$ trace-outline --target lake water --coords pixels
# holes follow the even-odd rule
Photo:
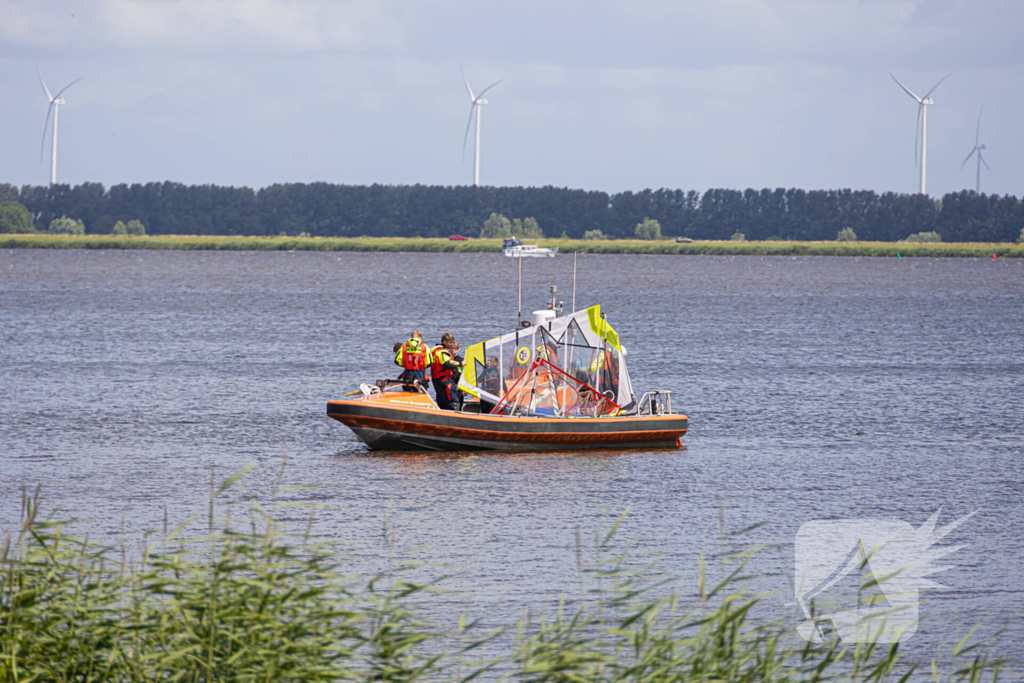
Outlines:
[[[766,521],[743,542],[772,544],[753,562],[773,610],[793,610],[794,537],[805,521],[866,517],[903,520],[917,528],[941,508],[940,525],[981,510],[939,544],[968,546],[940,562],[954,567],[936,578],[951,589],[930,591],[910,650],[926,658],[961,625],[978,623],[986,636],[1011,621],[1000,651],[1021,661],[1024,648],[1024,588],[1024,260],[588,255],[579,257],[577,306],[601,303],[627,347],[636,389],[671,389],[674,407],[691,416],[684,449],[564,454],[372,454],[342,425],[324,417],[325,403],[363,382],[395,375],[391,347],[419,328],[433,344],[448,330],[465,345],[511,330],[517,318],[516,263],[499,255],[0,250],[0,532],[15,526],[22,487],[43,485],[45,506],[82,519],[77,528],[98,538],[160,530],[165,511],[173,523],[204,509],[211,475],[219,481],[250,462],[259,465],[243,481],[247,495],[265,501],[283,457],[286,483],[314,487],[289,497],[326,506],[316,517],[315,532],[347,547],[353,571],[378,572],[388,561],[381,525],[389,506],[396,550],[427,543],[411,555],[462,570],[439,605],[442,621],[467,605],[507,623],[525,606],[547,606],[561,593],[578,593],[576,533],[587,561],[594,532],[628,509],[619,542],[633,554],[661,553],[664,571],[693,576],[702,550],[714,560],[728,545],[718,532]],[[551,283],[571,307],[573,258],[524,260],[523,311],[545,307]]]

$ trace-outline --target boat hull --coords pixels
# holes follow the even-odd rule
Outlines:
[[[528,245],[533,248],[525,249],[520,247],[506,248],[503,249],[503,254],[508,257],[518,258],[521,257],[556,257],[559,247],[547,248],[540,248],[533,245]]]
[[[359,439],[375,450],[433,450],[450,451],[473,450],[517,451],[566,450],[605,448],[645,448],[678,447],[689,425],[685,415],[664,415],[565,419],[482,415],[408,406],[359,399],[350,401],[329,401],[326,414],[351,428]]]

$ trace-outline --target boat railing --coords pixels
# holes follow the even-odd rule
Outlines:
[[[400,379],[394,380],[387,379],[385,380],[376,380],[375,386],[367,384],[361,384],[359,388],[360,392],[366,397],[388,391],[404,391],[406,386],[413,386],[421,393],[429,395],[427,391],[427,387],[418,380],[414,380],[411,384]]]
[[[671,401],[671,391],[663,390],[646,392],[641,398],[638,404],[638,415],[646,415],[672,414]]]

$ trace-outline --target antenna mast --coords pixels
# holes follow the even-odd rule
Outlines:
[[[518,270],[519,274],[518,291],[518,314],[517,329],[521,326],[522,320],[522,291],[521,293],[522,285],[522,256],[520,251],[518,259]]]
[[[575,313],[576,295],[576,282],[577,264],[577,260],[578,252],[574,252],[573,286],[572,309],[573,314]]]

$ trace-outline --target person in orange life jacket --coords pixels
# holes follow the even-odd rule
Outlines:
[[[610,390],[614,396],[617,396],[619,384],[618,369],[618,357],[613,353],[611,347],[602,351],[598,351],[598,355],[592,362],[590,366],[592,381],[597,383],[597,373],[600,372],[600,388],[602,393],[606,394]]]
[[[558,364],[557,350],[549,344],[545,342],[538,346],[536,350],[538,359],[543,359],[555,366],[559,365]]]
[[[454,336],[450,333],[445,333],[442,337],[440,344],[431,350],[433,361],[430,367],[432,380],[436,393],[436,401],[439,407],[444,410],[454,410],[459,406],[459,402],[457,386],[453,380],[455,369],[461,369],[463,363],[454,359],[451,350],[455,345]]]
[[[404,382],[406,391],[417,391],[412,385],[417,381],[426,388],[426,368],[434,361],[429,348],[422,340],[422,333],[416,329],[412,335],[399,349],[395,357],[395,364],[403,368],[403,372],[399,379]]]

